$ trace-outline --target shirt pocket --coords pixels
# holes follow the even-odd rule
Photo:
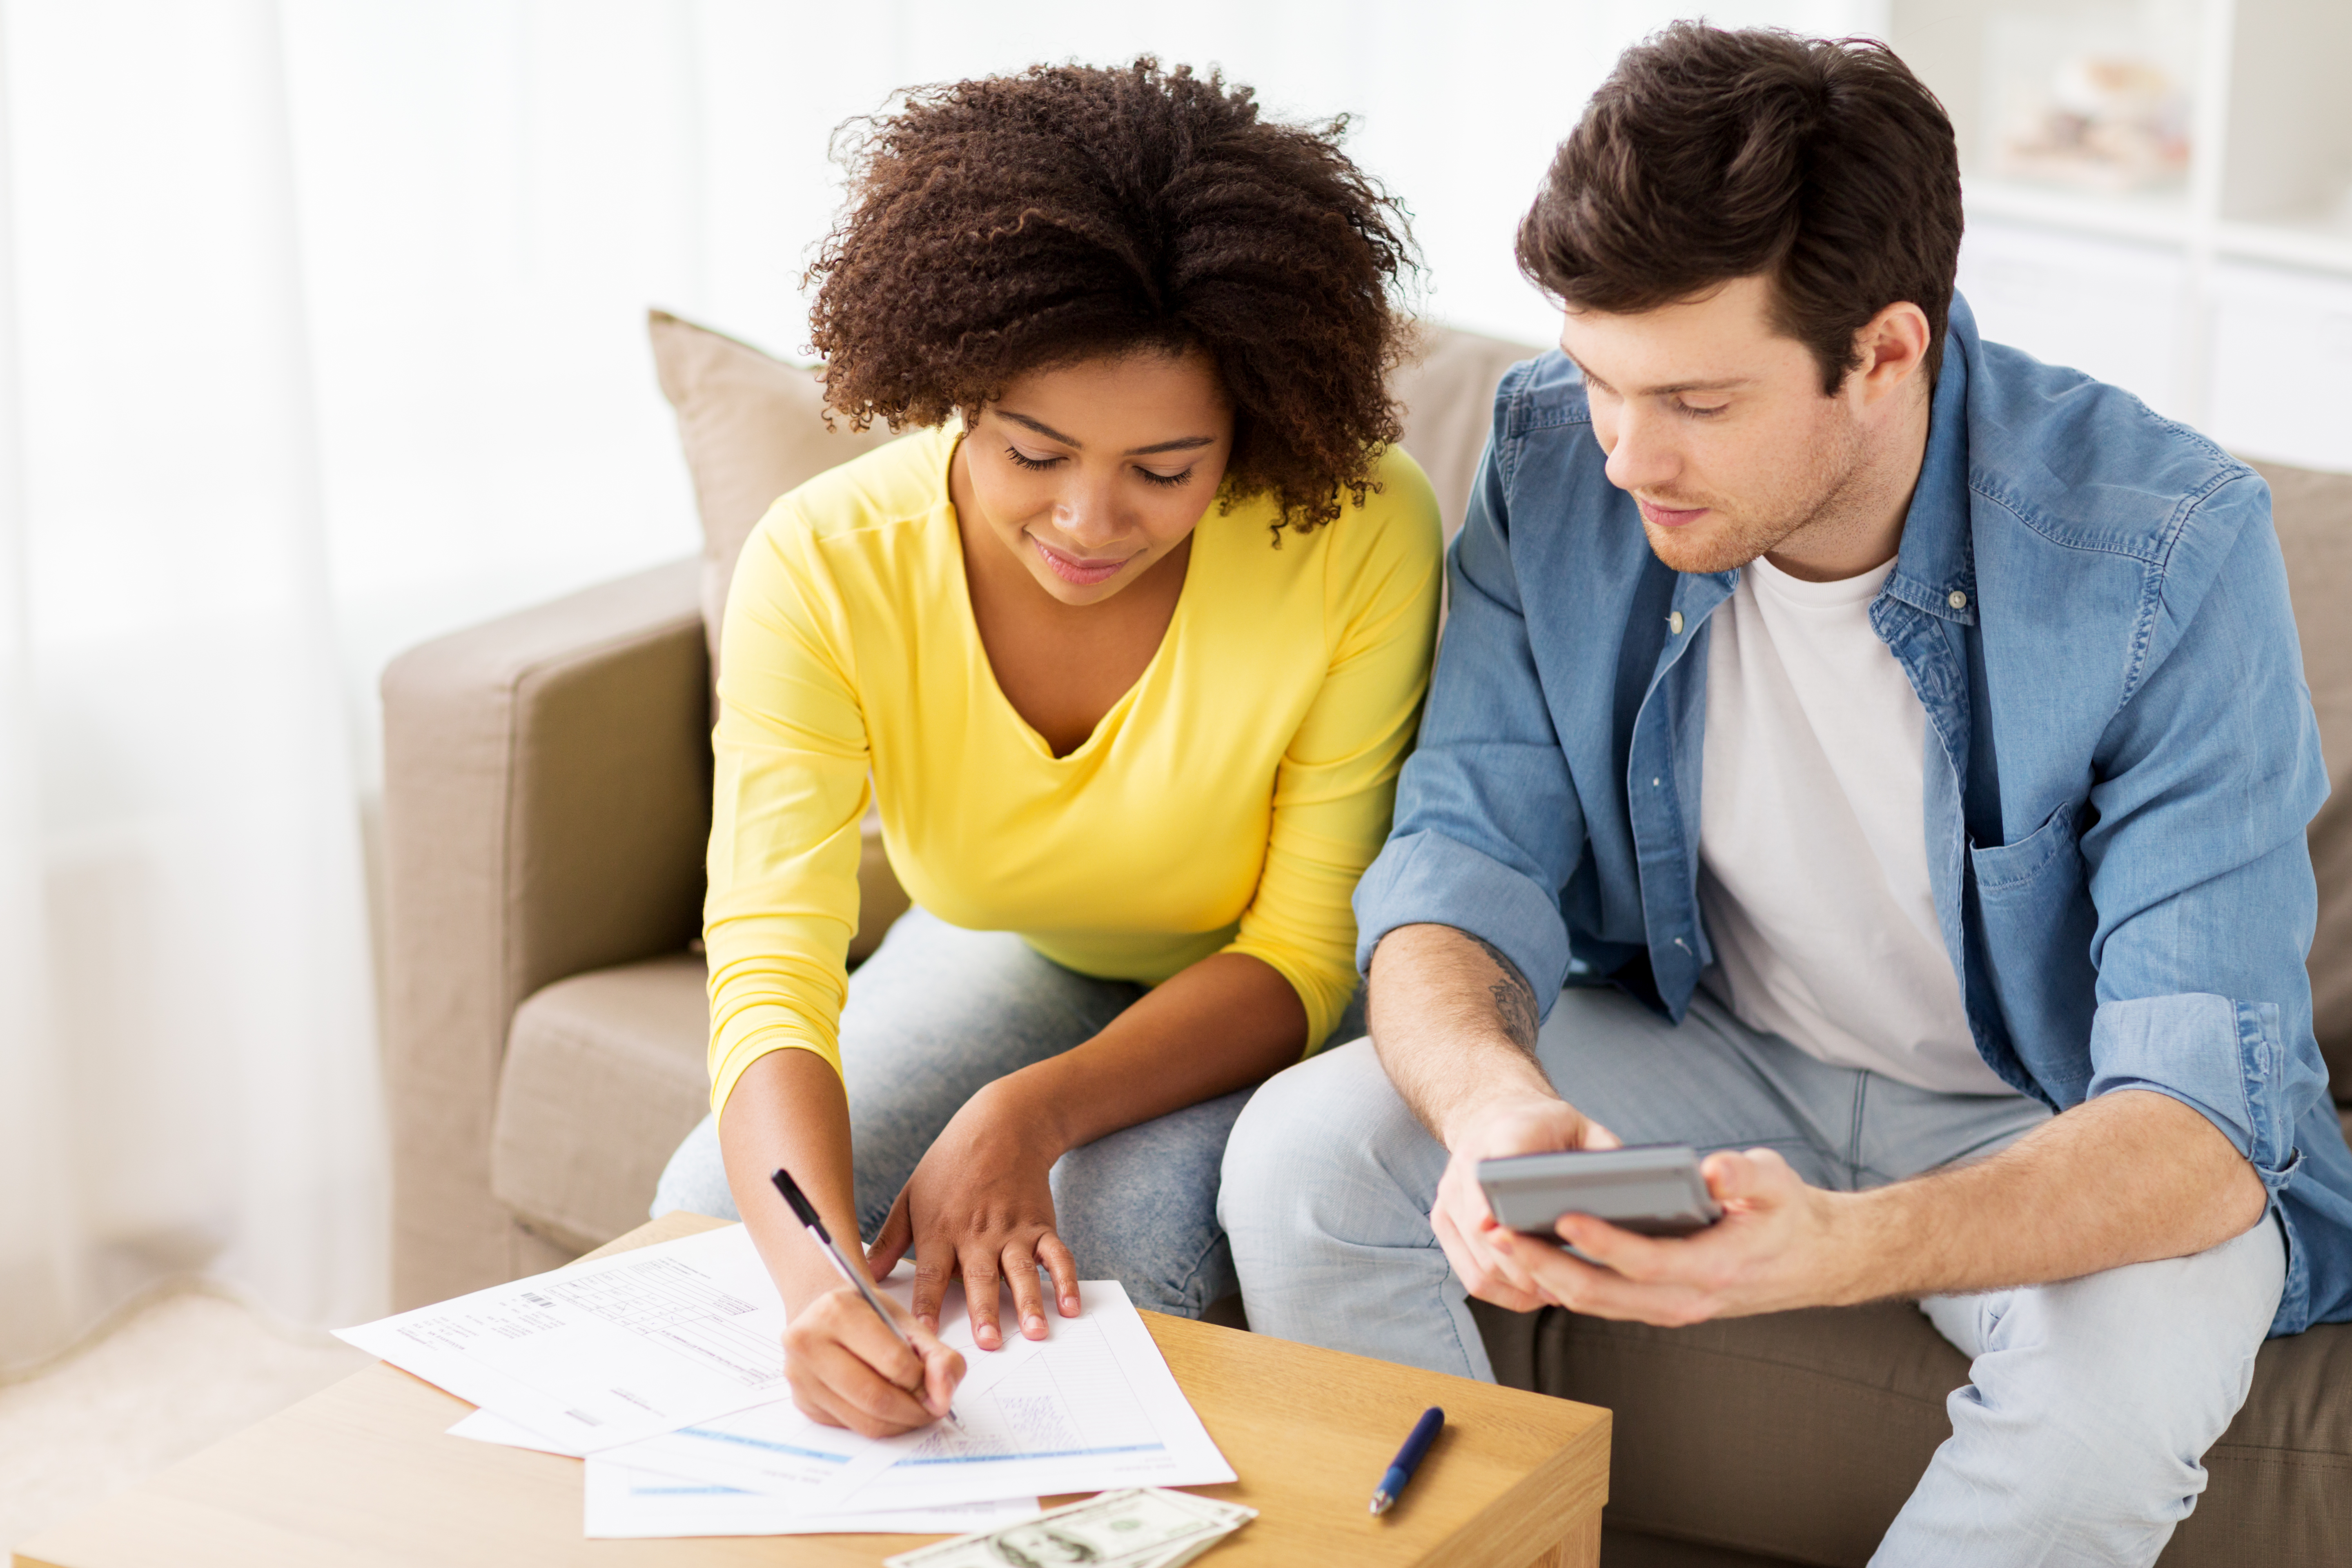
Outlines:
[[[2045,880],[2080,889],[2084,879],[2076,824],[2084,804],[2068,800],[2029,836],[2014,843],[1990,847],[1970,846],[1970,856],[1979,899],[1988,904],[2033,901]]]
[[[2079,845],[2078,825],[2086,803],[2069,799],[2031,834],[2013,844],[1970,847],[1976,952],[2011,1047],[2021,1063],[2061,1110],[2085,1095],[2090,1076],[2087,1045],[2096,1004],[2096,971],[2091,955],[2097,918],[2087,887],[2087,868]]]

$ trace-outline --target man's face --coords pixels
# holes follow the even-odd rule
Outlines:
[[[1767,279],[1735,279],[1697,299],[1627,315],[1572,309],[1566,312],[1560,346],[1584,372],[1594,435],[1607,458],[1606,477],[1638,500],[1648,542],[1660,560],[1678,572],[1710,573],[1736,569],[1771,551],[1809,522],[1833,511],[1864,463],[1865,437],[1852,377],[1839,395],[1823,395],[1819,365],[1808,347],[1771,329]]]

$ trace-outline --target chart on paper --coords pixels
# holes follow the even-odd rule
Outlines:
[[[1012,1342],[1004,1352],[968,1353],[972,1372],[954,1400],[961,1426],[942,1423],[885,1445],[896,1452],[894,1463],[849,1495],[858,1509],[942,1504],[1027,1493],[1077,1491],[1128,1486],[1209,1484],[1234,1479],[1177,1385],[1123,1290],[1114,1281],[1082,1284],[1083,1317],[1054,1320],[1043,1342]]]
[[[961,1430],[943,1423],[924,1432],[918,1445],[897,1459],[898,1467],[945,1467],[1026,1459],[1162,1452],[1166,1447],[1105,1339],[1100,1324],[1083,1318],[1055,1324],[1052,1354],[1033,1354],[983,1392],[960,1399]]]

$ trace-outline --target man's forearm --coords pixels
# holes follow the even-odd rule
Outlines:
[[[1837,1279],[1824,1281],[1825,1300],[1834,1304],[1881,1298],[1962,1293],[2051,1282],[2145,1261],[2198,1253],[2243,1232],[2264,1213],[2268,1195],[2252,1166],[2207,1118],[2173,1099],[2148,1091],[2124,1090],[2074,1107],[1990,1159],[1856,1194],[1833,1195],[1843,1214]]]
[[[1491,944],[1453,927],[1421,923],[1388,931],[1376,948],[1370,970],[1370,1024],[1376,1052],[1401,1095],[1432,1134],[1447,1143],[1449,1128],[1500,1097],[1559,1099],[1534,1058],[1539,1008],[1532,988],[1508,959]]]

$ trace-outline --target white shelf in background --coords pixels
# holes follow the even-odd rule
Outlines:
[[[2121,194],[1964,174],[1962,186],[1968,216],[2032,223],[2084,235],[2183,245],[2189,237],[2193,218],[2185,191]]]
[[[2216,249],[2225,257],[2265,261],[2352,277],[2352,228],[2315,220],[2304,223],[2224,221],[2217,228]]]

